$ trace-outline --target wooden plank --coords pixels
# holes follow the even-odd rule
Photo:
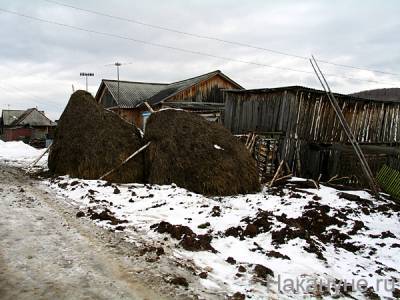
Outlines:
[[[335,97],[332,92],[322,72],[319,67],[317,62],[314,57],[310,61],[315,72],[323,88],[327,94],[338,117],[354,149],[360,162],[365,175],[369,183],[372,190],[377,198],[379,198],[379,190],[374,179],[372,172],[364,155],[361,149],[349,127],[339,107]]]
[[[130,160],[142,151],[148,147],[151,143],[152,142],[148,142],[148,143],[136,151],[117,166],[104,174],[98,179],[102,180],[103,179],[118,169],[124,165]]]
[[[154,113],[155,112],[152,107],[151,107],[147,101],[144,102],[144,103],[147,108],[148,108],[151,113]]]
[[[40,155],[40,156],[31,163],[25,173],[26,174],[30,172],[30,171],[39,161],[50,149],[52,144]]]

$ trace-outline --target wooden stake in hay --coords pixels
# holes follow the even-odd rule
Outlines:
[[[55,136],[49,155],[49,170],[55,174],[60,175],[67,174],[71,176],[87,179],[97,179],[102,175],[120,164],[130,155],[143,146],[142,140],[138,129],[120,118],[117,114],[103,109],[88,92],[80,90],[73,94],[59,121]],[[144,182],[144,154],[140,153],[116,171],[107,176],[105,180],[116,182]]]
[[[149,146],[151,142],[148,142],[148,143],[136,151],[117,166],[111,170],[104,174],[99,178],[101,180],[105,178],[111,174],[111,173],[115,172],[124,165],[141,152]]]
[[[255,162],[243,144],[221,125],[209,122],[200,116],[188,112],[173,110],[164,110],[152,114],[146,123],[145,142],[151,142],[146,152],[146,167],[149,183],[162,184],[169,184],[174,183],[191,191],[208,195],[229,195],[256,192],[260,190],[260,185]]]

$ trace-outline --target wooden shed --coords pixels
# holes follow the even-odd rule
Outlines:
[[[140,128],[144,127],[147,109],[143,102],[148,102],[153,108],[157,109],[169,107],[183,109],[200,114],[211,121],[220,121],[224,107],[222,89],[243,89],[240,85],[218,70],[198,76],[173,83],[157,83],[135,82],[129,81],[103,80],[96,95],[96,100],[106,108],[110,109],[116,112],[126,120],[133,123]]]
[[[321,175],[326,180],[334,176],[350,176],[352,182],[363,184],[364,182],[359,163],[324,91],[299,86],[279,87],[281,88],[245,90],[238,91],[228,90],[224,92],[225,108],[225,120],[224,125],[234,134],[246,134],[250,132],[255,132],[271,141],[275,141],[276,147],[267,151],[276,151],[276,155],[269,155],[274,158],[275,167],[279,160],[285,160],[295,175],[304,177],[317,178]],[[335,94],[343,113],[355,136],[365,153],[372,170],[376,174],[384,163],[391,165],[397,164],[400,152],[398,147],[400,142],[400,101],[389,101],[365,99],[341,94]],[[274,168],[269,170],[273,172]]]

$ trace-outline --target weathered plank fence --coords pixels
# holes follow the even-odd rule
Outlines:
[[[286,160],[296,175],[314,178],[318,178],[321,173],[324,180],[334,175],[345,176],[354,175],[358,183],[364,183],[357,160],[352,152],[347,138],[324,91],[297,86],[283,88],[248,90],[228,90],[224,92],[225,110],[225,116],[224,125],[234,134],[245,134],[249,132],[281,132],[279,143],[279,150],[280,158]],[[370,100],[339,94],[334,94],[354,135],[364,151],[375,175],[383,163],[389,163],[392,157],[398,158],[399,154],[396,148],[400,143],[400,102],[392,101]],[[374,146],[373,149],[366,147],[367,146]]]

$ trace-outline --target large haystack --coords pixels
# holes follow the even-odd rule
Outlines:
[[[72,95],[59,121],[54,140],[49,156],[49,168],[52,173],[60,175],[67,174],[71,176],[87,179],[97,179],[105,173],[118,165],[134,152],[142,146],[142,139],[137,128],[123,120],[115,113],[104,110],[94,99],[90,93],[79,90]],[[144,154],[140,153],[121,168],[109,175],[106,179],[113,182],[144,182]]]
[[[221,125],[209,122],[199,115],[177,110],[164,110],[150,115],[146,125],[145,142],[152,141],[146,152],[146,166],[148,182],[158,184],[169,184],[174,183],[191,191],[208,195],[231,195],[241,193],[249,193],[258,191],[260,187],[255,163],[243,144]]]

